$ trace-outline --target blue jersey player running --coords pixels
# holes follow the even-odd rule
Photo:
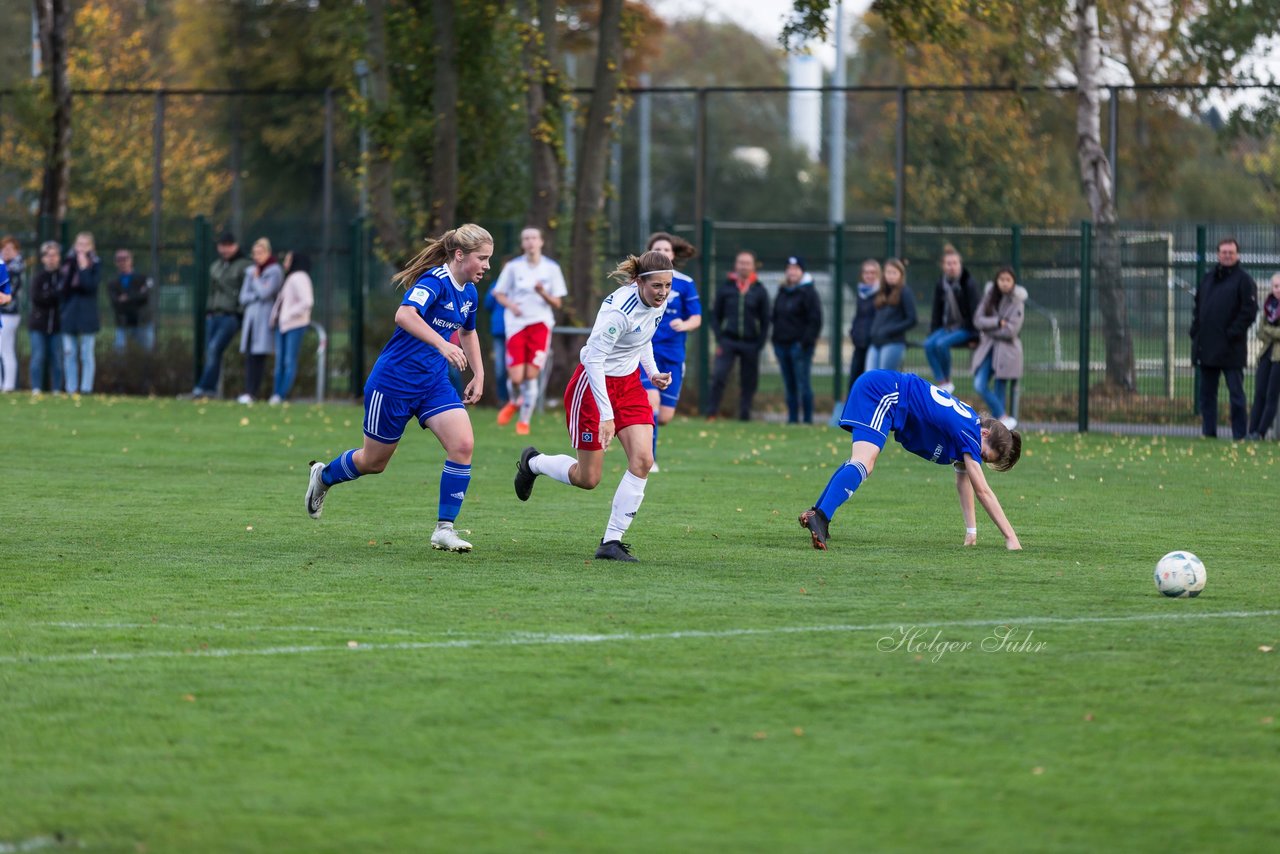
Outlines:
[[[364,390],[364,447],[344,452],[328,464],[312,461],[306,499],[308,515],[319,519],[327,491],[335,485],[384,470],[411,418],[435,434],[447,454],[439,484],[438,522],[430,543],[436,549],[465,553],[473,547],[453,530],[470,481],[474,440],[472,426],[464,405],[479,401],[484,386],[483,361],[476,331],[476,312],[480,302],[476,286],[490,266],[494,243],[489,233],[478,225],[466,224],[432,241],[392,281],[407,288],[395,316],[396,328],[371,371]],[[449,380],[449,367],[472,370],[472,378],[460,396]],[[460,347],[448,341],[455,331],[459,332]]]
[[[840,426],[852,433],[852,457],[835,472],[813,507],[800,515],[800,525],[809,531],[814,548],[826,551],[830,522],[838,508],[850,498],[872,471],[890,431],[905,449],[930,461],[953,466],[966,531],[964,545],[976,545],[975,496],[1004,537],[1007,549],[1020,550],[1019,540],[983,474],[983,461],[998,471],[1006,471],[1019,461],[1022,437],[994,419],[980,419],[969,406],[916,375],[875,369],[861,375],[853,386],[840,418]]]
[[[700,301],[695,282],[677,269],[673,272],[672,289],[667,299],[665,312],[652,341],[653,354],[660,373],[670,374],[671,382],[665,389],[659,390],[642,370],[640,382],[646,391],[654,413],[653,452],[655,463],[651,471],[658,471],[657,460],[658,427],[670,422],[674,416],[680,395],[685,365],[685,350],[688,333],[698,329],[702,323]],[[688,241],[665,232],[657,232],[649,236],[645,250],[659,252],[667,257],[675,267],[697,256],[697,251]]]

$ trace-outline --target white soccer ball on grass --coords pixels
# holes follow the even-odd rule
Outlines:
[[[1163,556],[1157,564],[1154,578],[1157,589],[1165,596],[1175,598],[1186,598],[1199,596],[1206,583],[1206,572],[1204,564],[1196,555],[1186,551],[1174,551]]]

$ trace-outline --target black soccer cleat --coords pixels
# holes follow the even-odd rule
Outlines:
[[[829,520],[820,509],[814,507],[803,512],[799,518],[800,526],[808,530],[811,536],[813,547],[818,550],[827,550],[826,544],[829,537]]]
[[[522,451],[517,463],[517,471],[514,481],[515,494],[520,501],[527,501],[530,497],[534,483],[538,475],[531,468],[529,464],[532,458],[540,453],[534,446],[528,446]]]
[[[618,540],[602,541],[595,553],[595,559],[614,560],[624,562],[639,562],[637,558],[630,553],[630,546]]]

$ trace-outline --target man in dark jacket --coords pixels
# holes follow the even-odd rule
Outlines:
[[[133,267],[133,256],[128,249],[118,249],[115,254],[115,263],[119,274],[108,284],[108,296],[115,314],[116,328],[114,348],[117,352],[123,351],[130,337],[145,351],[153,352],[155,343],[155,331],[150,302],[152,287],[151,279],[136,272]]]
[[[1200,367],[1202,379],[1200,397],[1203,436],[1216,438],[1219,378],[1224,376],[1227,384],[1233,438],[1237,441],[1245,439],[1247,427],[1246,399],[1243,384],[1243,373],[1247,359],[1247,334],[1257,315],[1257,286],[1253,279],[1240,268],[1239,243],[1233,238],[1224,238],[1217,244],[1218,264],[1201,281],[1195,293],[1193,317],[1189,332],[1192,339],[1192,361]]]
[[[220,257],[210,265],[210,283],[206,306],[206,350],[203,372],[190,397],[209,397],[217,393],[224,351],[240,329],[241,317],[239,297],[246,271],[253,263],[242,254],[234,236],[225,231],[218,239],[217,250]]]
[[[946,245],[941,261],[942,275],[935,288],[930,333],[924,343],[925,353],[933,373],[935,384],[948,393],[954,392],[955,388],[951,380],[951,349],[978,341],[978,335],[973,323],[973,316],[980,300],[980,294],[968,270],[964,268],[960,254],[952,245]]]
[[[740,383],[739,420],[750,419],[752,402],[758,383],[760,351],[768,337],[769,309],[769,295],[756,276],[757,261],[753,252],[741,251],[736,257],[734,270],[717,292],[714,307],[715,333],[717,341],[711,397],[707,410],[709,417],[717,417],[727,381],[736,358],[741,360]]]
[[[811,367],[817,340],[822,329],[822,305],[811,275],[805,272],[803,258],[791,255],[787,260],[784,280],[774,301],[772,342],[783,380],[788,411],[788,423],[798,423],[803,410],[803,423],[811,424],[813,416],[813,394],[811,382]]]
[[[850,389],[865,370],[868,350],[870,346],[870,332],[875,313],[875,299],[880,286],[882,268],[878,261],[871,259],[865,259],[862,264],[859,282],[856,287],[857,300],[855,313],[850,328],[850,337],[853,348],[848,382]]]

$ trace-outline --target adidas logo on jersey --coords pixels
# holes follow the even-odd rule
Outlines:
[[[449,310],[451,311],[455,309],[454,303],[451,301],[444,306],[444,310]]]
[[[462,500],[466,497],[464,492],[451,493],[450,497],[455,499]]]

